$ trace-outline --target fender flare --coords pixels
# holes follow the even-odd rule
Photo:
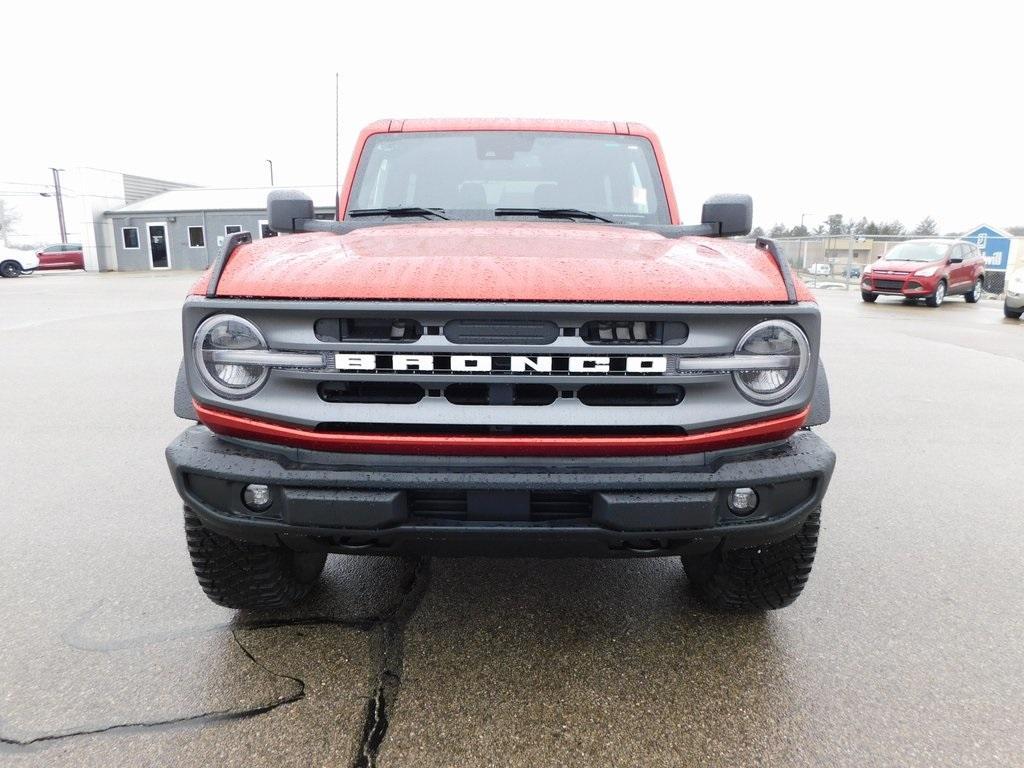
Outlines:
[[[830,393],[826,371],[823,363],[819,358],[817,365],[815,384],[811,402],[811,411],[805,425],[807,427],[817,426],[829,422],[831,413]]]
[[[188,387],[183,360],[180,363],[175,385],[174,394],[173,409],[176,416],[180,418],[198,422],[198,417],[195,411],[190,391]]]

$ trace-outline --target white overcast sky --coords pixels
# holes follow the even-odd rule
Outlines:
[[[916,223],[927,214],[937,218],[941,231],[963,230],[983,220],[997,226],[1024,225],[1023,13],[1017,3],[722,3],[486,2],[240,3],[204,2],[62,3],[16,1],[6,4],[0,35],[3,87],[0,93],[0,194],[27,189],[17,183],[50,183],[49,166],[91,166],[211,186],[255,186],[267,183],[266,158],[273,158],[277,185],[334,184],[334,72],[341,73],[342,170],[358,128],[378,117],[512,116],[632,120],[650,124],[662,137],[685,220],[694,221],[705,196],[723,190],[753,194],[757,225],[817,223],[831,212]],[[23,195],[5,198],[23,212],[22,232],[46,239],[56,237],[53,200]]]

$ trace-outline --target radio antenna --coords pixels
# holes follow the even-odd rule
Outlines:
[[[336,219],[341,220],[340,201],[340,158],[339,153],[340,141],[339,137],[340,123],[340,106],[339,83],[339,73],[336,71],[335,80],[336,112],[335,131],[335,150],[336,168],[335,172],[336,192]]]

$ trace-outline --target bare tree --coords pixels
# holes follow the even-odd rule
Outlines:
[[[938,228],[937,224],[933,218],[927,215],[916,227],[912,234],[919,236],[934,236],[938,234]]]
[[[9,235],[13,234],[16,230],[17,225],[21,219],[20,213],[12,206],[7,203],[4,199],[0,198],[0,234],[4,247],[9,247]]]

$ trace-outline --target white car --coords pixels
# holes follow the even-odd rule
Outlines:
[[[808,270],[809,273],[815,275],[831,275],[832,271],[831,265],[827,263],[815,263],[810,266]]]
[[[24,273],[34,271],[39,265],[39,259],[35,252],[30,250],[22,250],[0,247],[0,277],[8,278],[17,277]]]

